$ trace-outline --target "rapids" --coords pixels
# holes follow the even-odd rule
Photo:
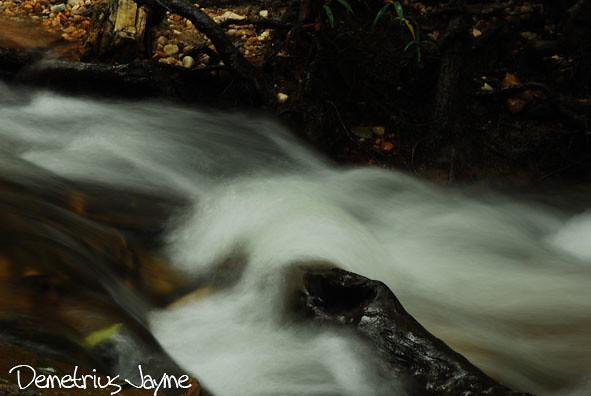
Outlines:
[[[311,395],[400,395],[390,379],[377,372],[372,352],[351,334],[309,326],[290,320],[281,309],[288,282],[285,270],[295,262],[327,262],[388,284],[410,313],[424,326],[494,378],[514,388],[544,395],[585,395],[591,392],[591,212],[564,210],[489,193],[474,194],[438,187],[404,174],[372,168],[341,168],[302,145],[280,124],[263,116],[198,110],[155,101],[127,102],[65,97],[46,92],[22,92],[0,84],[0,172],[11,177],[43,181],[47,188],[59,188],[48,175],[178,198],[190,203],[176,212],[167,225],[164,253],[188,277],[211,277],[213,282],[227,260],[245,261],[244,268],[228,267],[222,270],[240,272],[239,280],[229,287],[150,314],[151,331],[175,360],[218,396]]]

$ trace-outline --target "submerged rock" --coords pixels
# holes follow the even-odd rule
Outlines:
[[[489,377],[460,354],[454,351],[442,341],[430,333],[413,318],[404,308],[393,293],[382,283],[343,270],[332,268],[315,268],[306,270],[303,275],[301,288],[297,297],[296,308],[302,314],[315,320],[354,327],[356,331],[369,341],[382,359],[387,369],[392,372],[406,384],[408,393],[412,395],[465,396],[490,395],[528,395],[507,388]]]

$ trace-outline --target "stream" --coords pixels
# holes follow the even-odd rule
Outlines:
[[[312,395],[404,395],[393,379],[380,372],[375,352],[348,330],[317,326],[290,318],[284,304],[294,280],[286,275],[294,264],[333,265],[385,283],[422,325],[495,379],[511,387],[541,395],[586,395],[591,394],[591,212],[543,203],[534,199],[518,199],[489,192],[444,188],[398,172],[371,168],[338,166],[298,141],[283,125],[263,115],[200,110],[157,101],[127,101],[75,98],[0,85],[0,177],[29,187],[41,202],[49,202],[45,196],[62,190],[65,183],[145,195],[174,203],[162,222],[158,245],[148,246],[171,263],[184,280],[199,283],[199,290],[172,304],[151,304],[122,284],[114,287],[117,272],[98,271],[91,276],[126,313],[145,318],[146,327],[171,358],[217,396]],[[118,364],[122,371],[134,365],[136,357],[131,346]],[[110,206],[124,205],[121,196],[96,195]],[[144,225],[161,219],[144,210]]]

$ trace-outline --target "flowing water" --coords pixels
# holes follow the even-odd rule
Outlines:
[[[388,395],[401,393],[375,370],[373,354],[349,333],[308,327],[286,319],[282,311],[283,294],[290,280],[285,278],[285,269],[295,262],[323,261],[386,283],[418,321],[489,374],[509,386],[545,395],[590,394],[591,358],[591,212],[574,213],[499,196],[472,194],[441,188],[399,173],[371,168],[343,169],[306,148],[279,124],[264,117],[197,110],[156,102],[110,102],[58,96],[50,93],[22,94],[0,85],[0,171],[19,178],[46,179],[46,175],[177,198],[189,203],[176,211],[167,224],[164,253],[187,278],[211,276],[222,270],[219,264],[238,257],[246,263],[235,285],[150,314],[150,329],[175,360],[201,380],[216,395]],[[225,271],[240,271],[231,265]]]

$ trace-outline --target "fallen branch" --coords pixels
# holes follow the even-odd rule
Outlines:
[[[197,102],[222,103],[230,106],[235,105],[247,106],[260,103],[260,95],[250,83],[238,83],[227,69],[221,70],[218,65],[215,71],[210,68],[193,70],[146,60],[117,65],[49,60],[42,60],[42,54],[26,52],[0,50],[0,77],[9,81],[14,81],[21,84],[47,87],[72,93],[91,93],[99,95],[112,95],[137,98],[160,96]]]
[[[138,3],[149,7],[160,6],[173,13],[186,18],[192,22],[195,27],[209,38],[219,54],[224,63],[228,67],[241,77],[252,83],[266,101],[272,97],[268,82],[264,78],[260,70],[248,61],[234,45],[221,26],[220,26],[199,8],[187,0],[138,0]]]

